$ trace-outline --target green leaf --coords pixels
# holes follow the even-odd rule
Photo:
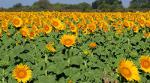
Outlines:
[[[54,76],[39,76],[38,79],[39,80],[35,83],[56,83],[55,78]]]
[[[73,56],[71,57],[70,58],[70,64],[75,64],[79,65],[83,63],[84,60],[83,59],[81,56]]]

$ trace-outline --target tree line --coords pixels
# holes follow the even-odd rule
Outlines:
[[[150,0],[131,0],[130,4],[128,8],[124,8],[121,0],[96,0],[91,4],[84,2],[77,4],[67,4],[57,3],[53,4],[48,0],[38,0],[38,1],[34,3],[30,6],[24,6],[20,3],[15,4],[13,7],[9,8],[0,8],[0,11],[42,11],[46,10],[51,11],[129,11],[142,10],[140,11],[149,10],[150,8]]]

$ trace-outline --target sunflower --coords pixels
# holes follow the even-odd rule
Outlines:
[[[96,48],[97,44],[95,42],[91,42],[89,45],[89,47],[94,48]]]
[[[21,33],[23,37],[27,37],[29,34],[29,29],[26,27],[24,27],[20,29],[20,33]]]
[[[68,80],[68,83],[73,83],[73,81],[72,80]]]
[[[139,31],[139,27],[137,26],[133,26],[133,31],[137,33]]]
[[[60,30],[60,28],[62,25],[61,21],[58,19],[52,19],[51,23],[53,27],[54,26],[56,29]]]
[[[47,24],[46,23],[43,27],[43,32],[47,34],[51,32],[52,30],[52,26],[50,26]]]
[[[126,27],[130,27],[130,22],[126,20],[125,20],[123,24],[125,28]]]
[[[31,30],[29,33],[29,35],[28,35],[30,39],[34,39],[36,37],[37,33],[35,31]]]
[[[2,30],[6,32],[8,31],[8,21],[7,20],[3,20],[1,24]]]
[[[146,72],[150,73],[150,56],[141,56],[139,60],[140,61],[141,69],[145,72]]]
[[[54,43],[51,43],[51,42],[47,44],[46,47],[50,52],[56,52],[56,49],[53,47]]]
[[[93,32],[96,30],[96,25],[93,23],[89,23],[91,24],[87,24],[87,30],[92,33]]]
[[[132,61],[126,60],[125,59],[121,60],[121,61],[118,68],[118,72],[125,78],[127,79],[125,80],[132,81],[133,80],[140,81],[140,77],[138,71],[138,70]]]
[[[146,33],[145,31],[144,33],[144,38],[150,38],[150,32]]]
[[[74,43],[75,45],[75,41],[76,37],[73,35],[63,35],[61,38],[60,42],[62,43],[60,44],[66,45],[64,46],[69,47],[73,45]]]
[[[71,32],[75,32],[76,34],[77,30],[77,27],[73,24],[71,24],[70,27]]]
[[[31,28],[34,32],[39,33],[38,30],[39,30],[37,26],[36,25],[32,25],[32,28]]]
[[[32,76],[32,72],[28,66],[26,65],[20,64],[16,66],[12,73],[12,75],[18,82],[22,82],[25,83],[30,80]]]
[[[146,26],[149,27],[150,27],[150,20],[147,20],[146,22]]]
[[[21,27],[23,23],[22,19],[18,17],[14,17],[16,18],[13,18],[12,22],[15,27]]]

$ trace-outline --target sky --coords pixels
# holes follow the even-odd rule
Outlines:
[[[35,1],[39,1],[37,0],[0,0],[0,7],[8,8],[13,6],[14,4],[18,3],[22,3],[24,5],[32,5]],[[82,2],[86,2],[91,4],[93,1],[96,1],[94,0],[50,0],[51,3],[55,3],[59,2],[60,3],[73,4],[77,4]],[[128,7],[129,6],[129,2],[132,0],[122,0],[123,4],[124,7]]]

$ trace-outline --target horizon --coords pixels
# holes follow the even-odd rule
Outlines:
[[[24,6],[28,5],[30,6],[35,2],[39,0],[13,0],[13,3],[12,0],[7,0],[3,1],[5,0],[0,0],[0,7],[7,8],[9,8],[18,3],[20,3]],[[48,0],[53,4],[57,3],[70,4],[76,4],[84,2],[86,2],[90,4],[92,4],[92,2],[96,1],[94,0],[62,0],[64,1],[60,0]],[[121,0],[124,7],[127,8],[128,7],[131,0]]]

